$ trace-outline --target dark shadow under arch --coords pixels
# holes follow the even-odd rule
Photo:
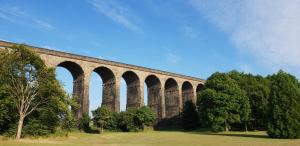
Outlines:
[[[140,107],[142,103],[141,98],[140,80],[137,74],[132,71],[126,71],[122,76],[126,83],[127,87],[127,101],[126,108],[133,107]]]
[[[99,75],[102,80],[103,83],[102,88],[102,105],[100,106],[105,106],[109,108],[111,111],[115,111],[118,112],[119,110],[119,100],[117,94],[116,84],[116,80],[115,75],[112,70],[106,67],[98,67],[93,71],[95,72]]]
[[[178,84],[175,79],[169,78],[165,83],[165,106],[166,118],[171,118],[179,115],[180,109],[179,100],[179,91]]]
[[[194,91],[193,87],[191,83],[187,81],[185,81],[182,85],[182,99],[183,103],[182,101],[183,105],[184,105],[186,101],[193,101],[194,97],[195,99],[194,95]]]
[[[204,89],[204,84],[198,84],[196,89],[197,97]]]
[[[154,75],[148,75],[150,76],[146,77],[145,82],[147,86],[147,89],[148,105],[156,115],[157,118],[160,118],[162,113],[161,104],[161,83],[158,77]]]

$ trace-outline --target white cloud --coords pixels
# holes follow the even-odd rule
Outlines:
[[[234,45],[240,50],[245,53],[252,53],[259,61],[272,68],[300,68],[300,8],[299,10],[300,0],[228,0],[224,1],[214,0],[190,0],[191,4],[205,17],[221,30],[230,35],[230,37]]]
[[[32,27],[37,27],[44,30],[49,30],[54,29],[54,26],[49,23],[45,21],[34,17],[26,12],[22,10],[18,7],[14,6],[0,6],[0,18],[10,22],[13,23],[24,25],[28,25]]]
[[[119,2],[115,0],[88,0],[88,2],[92,4],[98,12],[104,15],[114,21],[118,23],[128,29],[134,32],[139,33],[143,33],[143,30],[137,24],[138,20],[139,22],[139,17],[132,13],[132,12],[129,8],[124,6]]]
[[[173,65],[178,63],[181,59],[181,57],[172,53],[168,53],[170,54],[167,54],[166,61],[168,64],[173,64]]]
[[[44,48],[52,50],[60,51],[62,50],[56,47],[50,46],[42,46],[42,48]]]
[[[254,73],[253,69],[252,68],[249,64],[240,64],[239,66],[239,70],[243,71],[241,72],[250,73]]]
[[[184,27],[183,28],[183,32],[184,36],[185,36],[192,39],[197,38],[199,34],[197,30],[194,28],[190,26],[186,26]]]

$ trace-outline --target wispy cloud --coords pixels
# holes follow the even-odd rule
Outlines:
[[[98,12],[104,15],[117,23],[134,32],[139,33],[143,33],[143,29],[137,24],[140,19],[137,15],[136,15],[127,7],[126,7],[116,0],[88,0],[89,3],[93,5],[97,12]]]
[[[0,6],[0,19],[3,19],[12,23],[18,24],[25,25],[33,27],[37,27],[44,30],[49,30],[54,29],[54,26],[49,23],[45,21],[40,19],[33,16],[16,6]]]
[[[253,69],[252,68],[249,64],[240,64],[239,66],[239,70],[240,70],[246,73],[254,73]]]
[[[224,1],[214,0],[190,0],[191,4],[206,18],[220,29],[229,35],[234,45],[239,49],[246,53],[252,53],[260,61],[271,67],[282,68],[300,68],[300,17],[300,0],[287,0],[289,1],[281,0],[228,0]]]
[[[184,26],[183,28],[183,32],[184,36],[188,37],[189,38],[193,39],[198,37],[199,33],[196,29],[190,26]]]
[[[181,57],[175,54],[171,53],[167,54],[166,58],[166,62],[169,64],[173,64],[174,65],[180,62],[181,58]]]
[[[42,46],[42,48],[44,48],[52,50],[60,51],[62,50],[58,48],[53,46]]]

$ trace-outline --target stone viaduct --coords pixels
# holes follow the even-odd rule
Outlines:
[[[72,74],[73,80],[73,96],[77,98],[77,101],[80,106],[76,112],[76,117],[81,118],[82,114],[89,111],[89,90],[90,76],[92,72],[96,72],[101,78],[103,82],[102,89],[102,104],[108,107],[112,110],[118,112],[120,111],[120,81],[122,77],[127,85],[127,103],[126,108],[131,107],[139,107],[144,105],[144,84],[146,82],[148,98],[148,105],[156,114],[158,119],[170,118],[179,115],[185,101],[189,100],[196,102],[196,94],[201,91],[206,80],[204,80],[197,78],[148,68],[132,65],[111,61],[63,52],[51,50],[43,48],[28,46],[38,53],[48,67],[57,67],[57,66],[66,68]],[[15,43],[0,41],[0,46],[1,48],[13,46]]]

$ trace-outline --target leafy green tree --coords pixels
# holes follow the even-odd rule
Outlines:
[[[32,120],[36,118],[35,125],[38,120],[41,125],[47,126],[47,130],[51,132],[55,132],[55,128],[64,119],[64,115],[68,112],[68,107],[66,95],[64,91],[55,77],[54,69],[46,68],[43,61],[32,51],[23,45],[17,45],[6,49],[2,49],[0,52],[1,65],[0,66],[1,95],[3,99],[0,103],[6,100],[13,104],[14,110],[8,115],[18,115],[18,122],[16,138],[19,139],[21,134],[24,123],[30,125]]]
[[[205,88],[202,92],[198,98],[197,104],[200,114],[202,120],[207,120],[210,127],[215,131],[228,131],[233,123],[241,123],[242,121],[247,119],[247,115],[249,115],[250,110],[247,108],[251,108],[248,106],[249,102],[244,91],[240,89],[240,88],[236,81],[230,78],[228,74],[222,73],[215,73],[209,77],[205,85]]]
[[[230,73],[229,71],[229,76],[236,81],[239,85],[241,89],[245,91],[250,103],[251,111],[250,115],[248,121],[249,119],[248,125],[250,125],[251,129],[255,129],[264,130],[266,129],[267,117],[268,100],[270,91],[269,86],[269,80],[259,75],[253,76],[255,75],[250,74],[246,74],[235,71],[231,71]]]
[[[151,109],[152,108],[150,108],[146,106],[143,106],[141,107],[137,110],[135,114],[134,121],[135,125],[139,127],[139,129],[144,129],[146,125],[147,126],[152,126],[153,122],[154,122],[155,116]]]
[[[182,122],[182,126],[184,130],[194,130],[198,127],[199,123],[199,118],[198,113],[196,107],[196,105],[191,101],[186,101],[183,108]]]
[[[152,126],[153,122],[155,118],[154,114],[150,108],[145,106],[138,108],[129,108],[125,111],[118,114],[118,128],[122,131],[129,132],[143,130],[145,126]]]
[[[134,118],[134,117],[136,113],[137,109],[135,108],[127,108],[127,110],[119,113],[118,122],[118,129],[122,130],[120,131],[129,132],[138,131],[139,129],[136,125],[135,127]]]
[[[277,138],[300,138],[300,84],[298,80],[293,76],[281,70],[278,73],[268,77],[271,82],[271,87],[269,107],[268,126],[267,132],[270,137]]]
[[[96,109],[97,110],[92,111],[93,117],[93,124],[98,127],[100,127],[100,133],[104,133],[103,132],[104,127],[108,127],[111,122],[112,124],[113,120],[113,115],[112,113],[107,107],[103,106]]]

